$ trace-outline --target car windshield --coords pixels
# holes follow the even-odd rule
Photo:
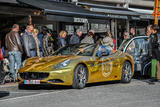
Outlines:
[[[53,55],[74,55],[87,56],[91,56],[93,53],[96,46],[95,44],[79,44],[75,45],[69,45],[62,48],[61,48],[54,53]]]
[[[128,40],[124,40],[121,45],[120,44],[119,50],[123,51],[125,47],[128,43],[130,40],[131,39],[126,39]]]

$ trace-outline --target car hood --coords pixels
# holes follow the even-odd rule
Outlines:
[[[25,65],[18,71],[20,72],[29,71],[33,72],[34,71],[43,71],[41,72],[53,70],[56,65],[68,59],[69,59],[71,60],[80,58],[82,56],[75,56],[71,55],[73,56],[54,56],[39,58],[40,57],[31,58],[27,60]]]

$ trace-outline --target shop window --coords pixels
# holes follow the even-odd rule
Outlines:
[[[91,26],[91,30],[92,29],[97,33],[99,33],[106,32],[107,26],[106,24],[93,24],[92,22]]]
[[[68,35],[70,35],[74,34],[74,26],[72,25],[66,25],[66,29],[65,29],[68,33]]]
[[[82,24],[84,25],[65,25],[65,29],[68,33],[68,35],[70,35],[74,34],[75,30],[78,29],[82,30],[82,31],[85,35],[87,32],[87,28],[88,30],[87,24]]]

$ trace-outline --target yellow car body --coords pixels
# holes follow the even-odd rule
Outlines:
[[[18,72],[19,85],[27,85],[44,84],[63,85],[73,85],[75,73],[75,71],[78,65],[82,65],[86,68],[87,72],[87,79],[86,83],[91,83],[107,81],[120,80],[122,79],[122,74],[123,66],[125,62],[129,62],[131,66],[131,74],[133,77],[134,71],[134,64],[132,56],[128,54],[117,51],[116,52],[109,55],[104,56],[100,57],[97,57],[96,53],[99,45],[94,45],[94,48],[92,54],[88,56],[82,55],[73,54],[71,55],[55,55],[46,57],[38,58],[40,57],[30,58],[28,59],[25,64]],[[58,65],[65,61],[67,61],[68,65],[60,67],[62,65]],[[84,47],[90,46],[92,45],[87,45]],[[91,47],[87,48],[91,50]]]

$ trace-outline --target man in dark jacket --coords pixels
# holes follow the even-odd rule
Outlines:
[[[72,35],[70,39],[70,44],[79,44],[80,42],[80,38],[82,35],[83,34],[81,30],[79,29],[77,29],[76,32],[76,34]]]
[[[17,72],[18,70],[21,66],[21,55],[23,52],[22,46],[20,41],[18,32],[19,30],[19,25],[15,24],[14,24],[11,31],[6,35],[5,42],[6,48],[7,48],[9,53],[7,54],[9,54],[10,68],[10,72],[11,72],[14,79],[15,81],[17,78]],[[15,62],[17,65],[16,70],[15,67]]]
[[[42,52],[43,44],[43,39],[46,34],[46,31],[49,29],[45,26],[42,26],[42,30],[41,28],[42,32],[38,35],[38,38],[40,42],[39,51],[40,49],[40,57],[44,56],[43,55],[43,50]]]
[[[34,28],[33,25],[28,25],[26,29],[23,37],[24,43],[24,47],[28,58],[33,57],[37,56],[36,55],[36,44],[35,40],[33,36],[33,32]]]
[[[46,34],[43,38],[43,42],[42,45],[43,43],[42,48],[43,54],[44,56],[48,56],[52,54],[53,50],[53,44],[50,39],[52,35],[51,36],[51,32],[52,31],[48,30],[47,29]]]
[[[152,81],[159,79],[160,79],[160,63],[159,65],[160,59],[160,54],[159,56],[160,52],[160,42],[159,44],[160,38],[160,34],[158,33],[159,29],[159,27],[155,25],[153,26],[152,27],[151,43],[151,49],[152,63]]]
[[[130,29],[130,38],[136,37],[135,29],[136,28],[132,27]]]

